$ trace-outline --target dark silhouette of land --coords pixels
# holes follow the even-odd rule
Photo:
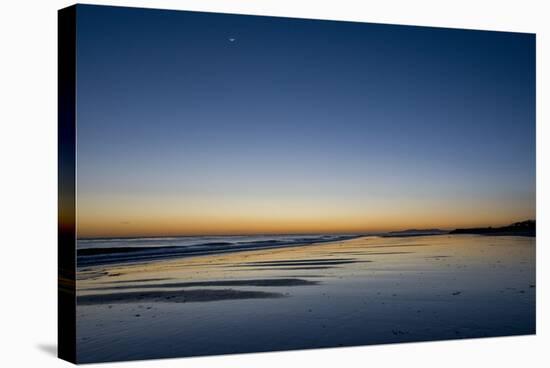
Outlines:
[[[447,230],[435,229],[406,229],[408,230],[396,231],[392,231],[382,236],[387,237],[408,237],[415,236],[436,235],[440,235],[449,233],[449,231]]]
[[[449,232],[449,234],[468,234],[491,235],[502,235],[521,236],[525,236],[536,237],[536,220],[525,220],[527,221],[517,222],[507,226],[492,228],[494,227],[478,228],[473,228],[457,229]]]

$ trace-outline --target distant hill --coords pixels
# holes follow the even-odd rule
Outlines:
[[[508,235],[525,236],[536,237],[536,220],[526,220],[528,221],[517,222],[507,226],[501,227],[472,228],[458,229],[449,232],[449,234],[468,234],[491,235]]]
[[[384,237],[405,237],[412,236],[433,235],[438,235],[447,234],[450,232],[446,230],[436,229],[406,229],[408,230],[390,232],[384,235]]]

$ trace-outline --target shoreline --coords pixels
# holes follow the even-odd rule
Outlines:
[[[279,243],[267,241],[252,242],[247,244],[235,244],[223,242],[214,242],[199,244],[199,246],[208,247],[208,249],[193,250],[192,247],[186,246],[126,247],[96,248],[91,248],[77,249],[77,267],[87,267],[113,264],[140,263],[158,260],[184,258],[212,255],[262,250],[297,247],[301,247],[334,242],[343,241],[372,236],[373,235],[348,235],[333,239],[314,239],[310,242],[305,241],[297,242],[279,242]]]
[[[145,264],[151,262],[174,259],[191,258],[215,255],[224,255],[228,254],[266,250],[307,247],[364,238],[378,238],[382,239],[423,237],[473,235],[480,236],[511,237],[515,236],[519,237],[536,238],[536,234],[519,232],[502,232],[486,233],[468,229],[460,229],[460,233],[455,230],[443,233],[394,234],[376,235],[362,235],[350,236],[342,239],[299,243],[294,243],[274,245],[267,245],[252,247],[240,247],[192,252],[187,251],[185,247],[177,246],[155,247],[124,247],[102,248],[88,248],[77,250],[77,257],[81,258],[77,261],[77,268],[84,268],[113,265],[136,264]],[[82,259],[88,255],[101,257],[90,262]],[[132,254],[133,253],[134,257],[127,258],[115,256],[119,255]],[[80,253],[86,254],[83,257]],[[111,258],[112,254],[116,258]]]

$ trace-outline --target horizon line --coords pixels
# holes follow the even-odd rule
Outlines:
[[[176,238],[189,237],[200,237],[211,236],[219,237],[242,236],[273,236],[296,235],[365,235],[363,236],[382,234],[394,232],[415,231],[427,231],[432,230],[447,231],[451,231],[465,228],[463,227],[447,227],[443,228],[437,227],[422,227],[420,228],[408,228],[397,230],[374,230],[355,232],[340,232],[336,231],[320,232],[282,232],[248,233],[234,233],[220,234],[216,233],[206,234],[150,234],[128,235],[120,235],[84,236],[82,237],[76,236],[76,240],[90,240],[113,239],[124,239],[147,238],[163,238],[172,237]],[[535,218],[522,220],[511,222],[506,225],[486,225],[471,227],[466,228],[486,228],[507,226],[522,222],[531,221],[537,222]]]

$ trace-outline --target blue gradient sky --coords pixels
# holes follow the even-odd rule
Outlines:
[[[350,232],[400,229],[410,227],[446,227],[502,224],[535,217],[535,35],[461,30],[107,7],[79,6],[77,12],[78,223],[80,236],[288,232]]]

